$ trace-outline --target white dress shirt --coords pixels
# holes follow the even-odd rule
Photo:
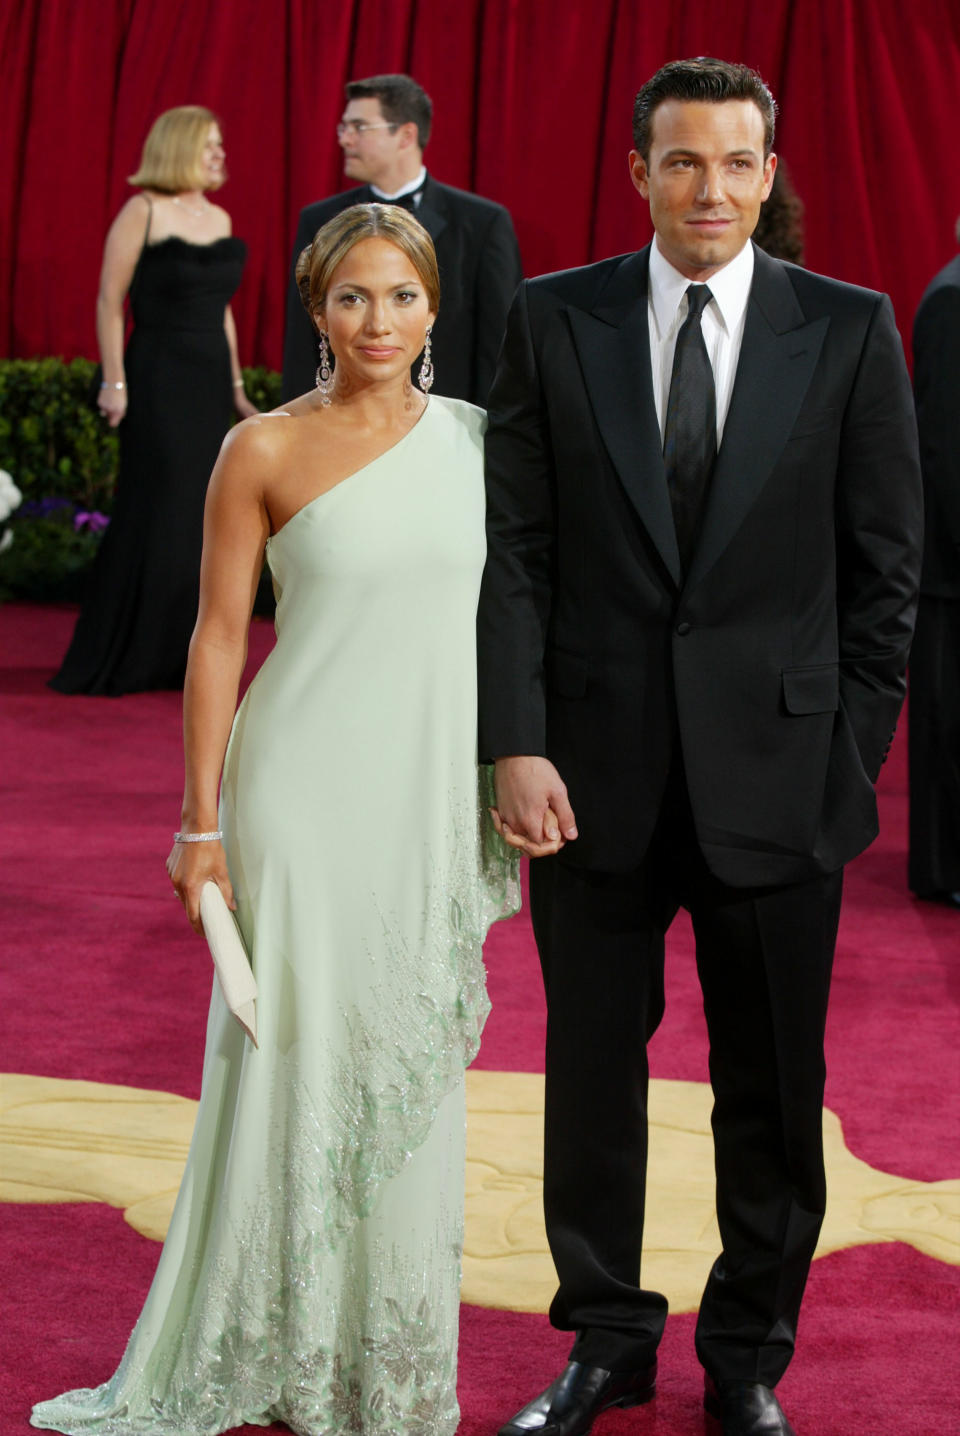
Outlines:
[[[418,175],[410,182],[394,193],[389,195],[373,184],[369,186],[377,201],[384,203],[392,203],[406,195],[418,190],[424,183],[427,173],[426,168],[422,166]],[[417,195],[414,200],[414,208],[418,207],[423,196]]]
[[[719,450],[732,393],[739,357],[754,266],[753,245],[748,241],[737,255],[707,281],[713,297],[702,314],[702,331],[714,378],[716,399],[717,445]],[[649,270],[648,315],[654,397],[661,435],[663,439],[677,334],[687,315],[686,290],[693,281],[679,273],[662,254],[655,237],[650,249]]]

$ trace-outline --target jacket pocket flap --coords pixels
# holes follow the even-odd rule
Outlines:
[[[803,715],[836,711],[839,704],[839,671],[836,663],[781,671],[784,702],[788,712],[797,715]]]
[[[584,696],[587,688],[587,660],[582,656],[555,650],[547,656],[546,668],[548,684],[551,690],[564,697],[575,698]]]

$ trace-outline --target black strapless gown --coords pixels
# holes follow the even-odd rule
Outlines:
[[[246,255],[245,243],[231,236],[203,246],[174,237],[144,247],[130,292],[134,328],[125,359],[129,405],[120,429],[120,468],[114,511],[99,550],[69,650],[50,686],[61,692],[111,695],[182,686],[189,641],[197,615],[204,501],[210,473],[233,413],[233,395],[223,313],[239,283]]]

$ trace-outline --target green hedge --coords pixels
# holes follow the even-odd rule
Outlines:
[[[72,599],[78,596],[82,575],[94,557],[106,517],[111,513],[118,461],[118,439],[95,410],[91,392],[95,368],[91,360],[46,358],[31,360],[0,360],[0,468],[8,471],[23,497],[23,503],[0,528],[10,528],[14,542],[0,554],[0,598]],[[280,403],[280,375],[261,366],[243,369],[247,393],[262,411]]]

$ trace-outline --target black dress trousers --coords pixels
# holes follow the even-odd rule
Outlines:
[[[548,1007],[544,1198],[547,1232],[560,1283],[550,1314],[554,1326],[578,1332],[571,1358],[623,1372],[650,1362],[666,1322],[667,1300],[640,1284],[647,1154],[647,1042],[662,1018],[664,935],[680,905],[691,911],[709,1035],[719,1222],[723,1249],[707,1281],[697,1331],[698,1355],[712,1376],[776,1384],[791,1357],[801,1296],[826,1206],[822,1148],[823,1038],[842,883],[840,872],[782,888],[729,888],[710,874],[697,844],[682,772],[674,768],[650,848],[641,866],[629,873],[592,872],[564,862],[563,854],[531,863],[531,912],[542,964]]]

